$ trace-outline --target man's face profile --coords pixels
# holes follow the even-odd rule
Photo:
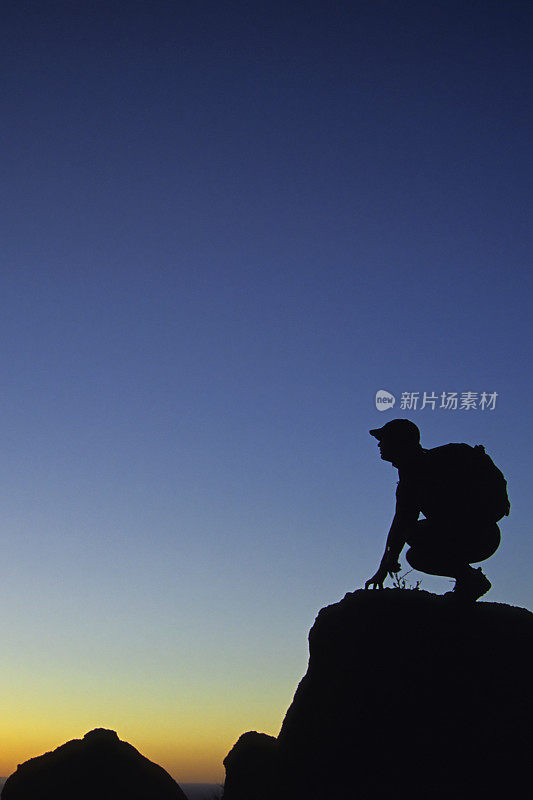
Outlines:
[[[392,445],[390,439],[387,443],[386,437],[378,441],[378,448],[380,452],[381,459],[387,461],[392,461],[393,454],[394,448]]]
[[[405,442],[400,441],[392,437],[384,437],[378,441],[378,446],[380,453],[381,459],[395,464],[397,460],[405,450]]]

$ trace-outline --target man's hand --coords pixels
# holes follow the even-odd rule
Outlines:
[[[365,590],[371,586],[374,590],[374,588],[383,589],[383,583],[387,576],[388,572],[381,564],[374,576],[365,582]]]
[[[365,589],[368,589],[370,585],[373,588],[383,589],[383,585],[384,581],[389,574],[392,578],[393,574],[398,572],[401,570],[401,566],[396,558],[392,558],[386,554],[385,554],[377,571],[374,576],[365,582]]]

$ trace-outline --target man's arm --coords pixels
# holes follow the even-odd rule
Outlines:
[[[395,514],[388,534],[385,551],[378,569],[374,576],[365,582],[365,589],[371,588],[383,588],[383,583],[387,576],[397,572],[401,569],[398,559],[401,552],[406,542],[408,531],[417,520],[419,515],[419,510],[413,506],[400,501],[398,496]]]

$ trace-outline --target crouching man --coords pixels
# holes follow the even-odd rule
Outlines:
[[[365,588],[383,588],[384,578],[401,570],[398,560],[404,546],[408,545],[406,559],[413,568],[429,574],[453,577],[456,582],[453,592],[447,593],[460,600],[475,601],[492,587],[480,568],[475,569],[470,565],[486,560],[496,552],[500,542],[500,532],[497,521],[509,513],[510,506],[503,475],[480,445],[451,444],[429,450],[421,448],[419,428],[408,419],[395,419],[370,432],[378,441],[381,458],[398,469],[399,479],[396,494],[396,510],[388,536],[385,551],[377,572],[365,584]],[[421,512],[426,519],[418,519]]]

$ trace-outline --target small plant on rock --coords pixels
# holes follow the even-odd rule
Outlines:
[[[392,578],[393,582],[393,588],[401,590],[418,590],[422,581],[417,580],[415,585],[409,585],[406,580],[406,576],[414,570],[409,570],[401,575],[400,576],[399,572],[395,573]]]

